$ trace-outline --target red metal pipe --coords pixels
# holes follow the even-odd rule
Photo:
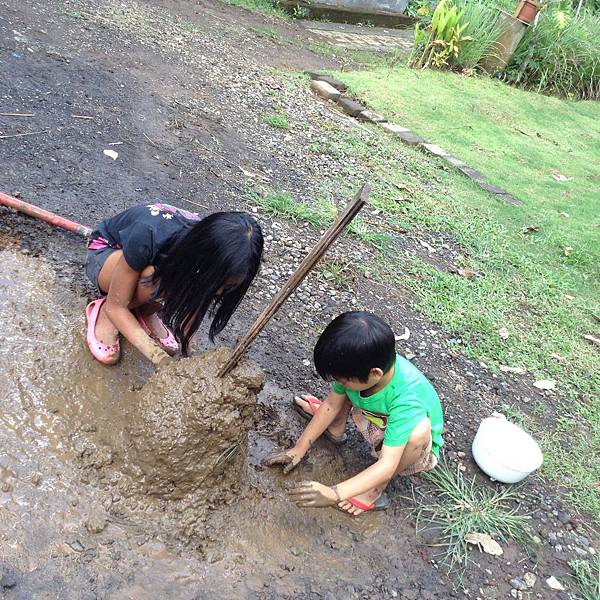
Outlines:
[[[91,228],[72,221],[16,198],[0,192],[0,205],[7,206],[30,216],[41,220],[53,226],[62,228],[88,238],[92,232]]]

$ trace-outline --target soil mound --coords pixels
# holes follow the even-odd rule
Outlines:
[[[240,364],[227,376],[220,378],[216,375],[230,354],[229,350],[221,348],[200,355],[180,360],[155,373],[142,389],[133,393],[136,406],[128,429],[131,446],[127,460],[144,493],[163,498],[177,499],[205,488],[226,492],[234,484],[239,483],[247,441],[247,433],[252,427],[257,395],[264,384],[264,375],[256,365],[249,363]]]

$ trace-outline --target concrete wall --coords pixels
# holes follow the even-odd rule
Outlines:
[[[353,12],[367,13],[378,13],[380,12],[394,14],[402,14],[406,7],[409,0],[317,0],[315,1],[309,0],[305,3],[309,5],[313,4],[319,7],[330,7],[331,9],[346,10]]]

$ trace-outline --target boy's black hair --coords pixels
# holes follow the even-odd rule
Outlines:
[[[379,368],[386,374],[395,362],[395,336],[388,324],[374,314],[364,311],[353,311],[341,314],[329,324],[319,338],[314,350],[314,362],[318,373],[323,379],[356,378],[363,382],[368,380],[371,369]]]
[[[156,295],[164,300],[161,316],[166,325],[170,327],[181,346],[182,355],[187,355],[190,340],[199,327],[209,309],[214,316],[209,331],[209,338],[214,342],[214,336],[221,332],[240,303],[259,269],[263,248],[263,236],[260,226],[253,217],[243,212],[217,212],[204,218],[192,227],[158,264],[152,279],[158,284]],[[218,296],[219,289],[236,280],[240,281]]]

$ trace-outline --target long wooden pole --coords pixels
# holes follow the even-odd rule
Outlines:
[[[225,376],[230,370],[234,368],[254,340],[287,299],[306,277],[311,270],[363,207],[366,203],[371,187],[368,183],[364,183],[354,198],[338,216],[336,220],[309,253],[284,285],[260,315],[242,338],[240,338],[231,356],[218,373],[219,378]]]

